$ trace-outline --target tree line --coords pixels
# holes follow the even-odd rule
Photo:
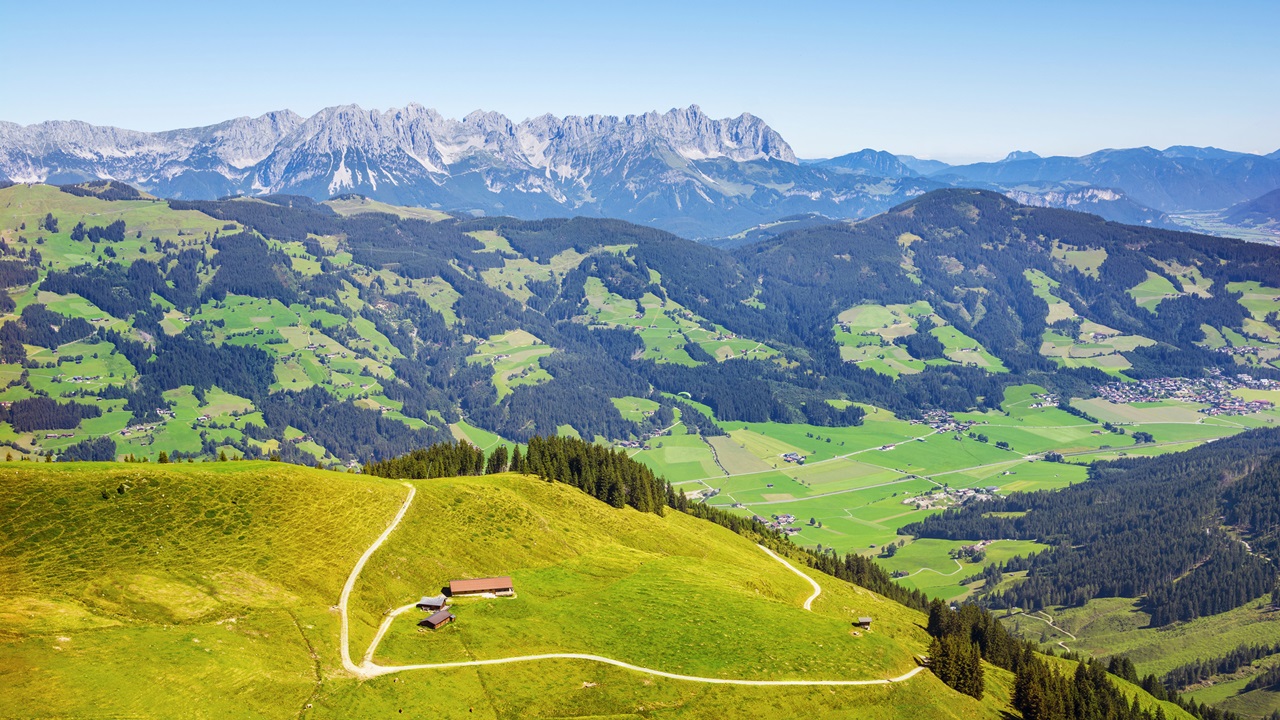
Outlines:
[[[1079,605],[1095,597],[1141,598],[1153,626],[1224,612],[1270,592],[1278,575],[1273,563],[1221,529],[1218,518],[1223,515],[1244,537],[1265,547],[1274,542],[1275,525],[1265,524],[1280,513],[1280,490],[1276,489],[1280,429],[1253,430],[1188,451],[1151,458],[1130,458],[1091,465],[1088,482],[1051,492],[1019,493],[950,510],[902,528],[903,534],[956,540],[1029,539],[1051,545],[1050,549],[1006,562],[1004,572],[1027,570],[1026,580],[1007,589],[982,596],[983,602],[993,607],[1018,607],[1032,611],[1050,605]],[[996,515],[1001,512],[1023,513],[1015,517]]]
[[[1280,653],[1280,643],[1266,644],[1249,643],[1240,645],[1221,655],[1193,661],[1172,669],[1161,678],[1163,685],[1171,691],[1179,691],[1190,686],[1206,681],[1217,675],[1229,675],[1257,661]]]

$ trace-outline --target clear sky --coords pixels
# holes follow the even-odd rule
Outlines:
[[[714,117],[753,112],[781,132],[801,157],[829,156],[868,147],[953,161],[996,158],[1018,148],[1046,154],[1081,154],[1105,147],[1207,145],[1260,153],[1280,149],[1280,2],[1227,0],[1206,2],[884,0],[876,3],[783,1],[484,2],[276,1],[105,2],[0,0],[0,119],[25,124],[48,119],[76,119],[149,131],[192,126],[284,108],[306,115],[326,106],[349,103],[381,109],[417,102],[457,118],[475,109],[497,110],[517,120],[540,114],[627,114],[697,104]]]

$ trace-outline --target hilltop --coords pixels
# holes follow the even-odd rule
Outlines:
[[[882,717],[997,717],[1002,691],[984,705],[955,694],[925,672],[909,685],[828,690],[707,686],[654,678],[590,662],[566,660],[414,673],[357,681],[342,671],[338,658],[338,594],[356,559],[388,525],[407,495],[402,483],[267,463],[228,463],[142,468],[117,465],[9,466],[3,470],[0,505],[15,522],[3,526],[5,635],[0,645],[11,679],[0,713],[17,715],[39,706],[49,715],[121,715],[170,716],[339,717],[402,709],[488,716],[589,715],[653,711],[660,716],[704,716],[719,708],[766,702],[814,713],[874,707]],[[518,590],[515,599],[457,601],[458,622],[437,633],[417,629],[407,617],[393,624],[376,657],[383,664],[494,658],[542,652],[592,652],[671,672],[746,679],[882,678],[902,675],[927,646],[922,615],[826,575],[811,612],[801,607],[812,586],[741,536],[681,513],[655,514],[610,508],[568,486],[508,475],[416,482],[417,496],[402,521],[360,575],[351,599],[353,649],[366,646],[384,614],[458,577],[511,574]],[[872,632],[850,633],[851,620],[862,614],[876,618]]]
[[[19,521],[2,526],[5,625],[0,648],[11,679],[0,713],[25,715],[37,706],[47,715],[342,717],[401,711],[488,717],[588,716],[632,713],[648,717],[702,717],[761,704],[790,712],[926,718],[1001,717],[1010,693],[1010,676],[988,667],[987,699],[980,703],[948,689],[927,671],[888,685],[822,688],[709,685],[657,677],[583,660],[557,660],[404,672],[361,680],[343,671],[338,654],[340,590],[362,552],[376,547],[350,593],[351,645],[357,659],[387,613],[457,577],[511,574],[516,597],[455,599],[456,622],[434,632],[413,626],[416,609],[392,622],[374,657],[381,665],[492,659],[545,652],[586,652],[675,673],[752,680],[877,679],[904,675],[927,646],[923,615],[830,576],[787,566],[739,535],[679,512],[659,515],[609,507],[567,486],[513,474],[415,481],[412,503],[404,482],[274,464],[241,462],[140,468],[126,465],[6,466],[0,486],[0,507]],[[872,615],[873,629],[851,632],[852,618]]]

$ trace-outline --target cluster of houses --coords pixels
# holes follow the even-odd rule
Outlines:
[[[647,450],[651,449],[650,446],[642,441],[628,440],[619,440],[614,443],[619,447],[632,449]]]
[[[1044,394],[1038,393],[1032,393],[1032,399],[1035,401],[1028,407],[1031,409],[1050,408],[1054,408],[1058,406],[1060,402],[1060,397],[1056,394],[1048,393]]]
[[[684,492],[685,496],[690,500],[708,500],[720,494],[721,490],[717,488],[704,487]]]
[[[1166,377],[1141,380],[1129,383],[1108,383],[1094,388],[1101,398],[1117,404],[1121,404],[1175,400],[1206,405],[1200,412],[1210,416],[1227,415],[1243,415],[1271,409],[1275,404],[1266,400],[1245,400],[1231,392],[1240,388],[1265,390],[1280,389],[1280,382],[1268,379],[1256,379],[1246,373],[1228,377],[1215,369],[1209,377],[1201,378]]]
[[[333,359],[331,358],[340,357],[344,358],[348,357],[348,353],[337,351],[323,353],[316,352],[316,356],[320,358]],[[304,347],[306,350],[315,352],[324,349],[324,346],[316,344],[310,344]]]
[[[804,465],[806,461],[806,457],[796,452],[788,452],[781,455],[781,458],[788,463],[794,463],[798,465]]]
[[[796,516],[789,514],[773,514],[770,519],[766,519],[758,515],[753,515],[752,520],[766,526],[768,529],[783,533],[788,536],[795,535],[801,532],[801,528],[793,526],[796,521]]]
[[[140,434],[149,432],[155,429],[158,425],[154,424],[142,424],[130,426],[120,430],[121,437],[128,437],[135,434]]]
[[[58,439],[71,438],[75,436],[75,433],[46,433],[44,437],[47,440],[54,439]]]
[[[913,506],[917,510],[924,510],[961,505],[971,501],[981,501],[993,499],[998,491],[998,487],[992,486],[981,488],[952,488],[948,486],[905,498],[902,502],[903,505]]]
[[[977,423],[973,421],[958,421],[948,412],[944,410],[927,410],[922,415],[921,419],[911,419],[909,424],[922,424],[940,432],[959,432],[966,431]],[[881,449],[892,449],[893,446],[886,446]]]
[[[1247,401],[1237,398],[1237,399],[1207,408],[1203,408],[1200,412],[1210,416],[1218,416],[1222,415],[1231,416],[1247,415],[1271,409],[1275,406],[1273,402],[1265,400],[1251,400]]]
[[[968,545],[964,545],[957,549],[950,551],[949,555],[953,558],[960,559],[974,557],[984,552],[987,547],[992,543],[988,540],[983,540],[974,544]]]
[[[451,581],[445,592],[435,596],[425,596],[416,603],[417,608],[431,614],[417,624],[433,630],[456,620],[449,603],[450,599],[463,596],[504,597],[515,596],[512,578],[504,576],[498,577]]]
[[[86,383],[95,382],[101,380],[102,376],[78,376],[73,376],[67,381],[73,383]]]
[[[1249,345],[1242,346],[1225,346],[1216,348],[1216,352],[1233,356],[1242,355],[1240,356],[1258,355],[1266,351],[1267,348]]]

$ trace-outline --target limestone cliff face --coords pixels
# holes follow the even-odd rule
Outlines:
[[[547,115],[515,122],[498,113],[476,111],[458,120],[416,104],[380,111],[349,105],[327,108],[306,119],[286,110],[201,128],[146,133],[76,122],[50,122],[26,127],[0,123],[0,175],[15,181],[66,183],[91,178],[116,178],[165,197],[200,199],[235,194],[291,193],[324,199],[336,194],[359,193],[387,201],[491,214],[539,217],[573,214],[616,217],[658,226],[696,238],[725,234],[785,215],[808,212],[860,218],[939,185],[916,178],[857,177],[828,168],[801,166],[788,143],[761,119],[746,113],[733,118],[712,119],[697,106],[621,117],[600,115],[558,117]]]

